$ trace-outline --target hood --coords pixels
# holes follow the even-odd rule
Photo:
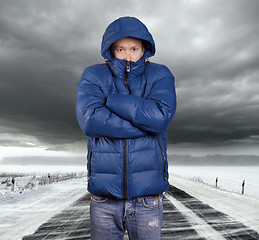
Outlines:
[[[107,28],[104,34],[102,39],[101,52],[102,56],[106,59],[111,60],[112,58],[110,51],[110,47],[113,43],[122,38],[129,37],[137,38],[143,40],[144,40],[145,50],[144,57],[145,59],[151,57],[155,54],[155,44],[153,38],[151,34],[148,30],[147,28],[141,21],[134,17],[122,17],[118,19],[117,19],[110,24]]]

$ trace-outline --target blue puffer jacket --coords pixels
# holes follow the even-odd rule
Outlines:
[[[132,17],[124,17],[116,20],[108,26],[103,36],[102,45],[102,56],[107,59],[108,63],[94,65],[86,68],[77,87],[76,113],[79,124],[83,132],[88,138],[87,166],[88,170],[88,191],[99,196],[111,196],[121,199],[127,199],[139,196],[159,194],[168,189],[168,168],[166,151],[167,147],[166,140],[166,129],[173,117],[176,109],[176,99],[174,83],[174,78],[169,69],[163,65],[148,62],[145,60],[155,54],[155,45],[152,37],[145,25],[137,19]],[[126,69],[126,60],[120,60],[112,57],[109,48],[112,43],[124,37],[132,37],[142,39],[145,45],[145,52],[142,58],[135,62],[131,62],[129,72]]]

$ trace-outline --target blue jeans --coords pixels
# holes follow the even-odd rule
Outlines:
[[[91,236],[91,240],[122,240],[126,229],[131,240],[158,240],[160,239],[163,214],[163,196],[161,193],[160,195],[139,197],[127,200],[120,200],[92,195],[90,207]]]

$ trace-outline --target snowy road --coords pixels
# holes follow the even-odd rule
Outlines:
[[[162,239],[192,240],[213,239],[217,240],[226,239],[239,239],[246,240],[259,239],[259,234],[233,218],[211,207],[207,204],[201,201],[187,193],[171,185],[169,191],[166,192],[164,200],[164,219],[162,229]],[[89,205],[90,201],[90,195],[86,194],[60,213],[56,215],[38,228],[34,234],[23,237],[23,240],[52,239],[72,239],[76,240],[85,239],[90,239]]]

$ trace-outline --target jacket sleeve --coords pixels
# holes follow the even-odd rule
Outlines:
[[[121,117],[130,121],[133,125],[138,127],[144,131],[150,132],[154,134],[157,134],[165,130],[174,116],[176,109],[176,98],[174,81],[174,77],[168,68],[164,66],[162,70],[158,74],[155,81],[152,85],[150,92],[147,99],[137,96],[132,95],[112,94],[108,95],[106,106],[112,111],[117,114]]]
[[[114,113],[111,112],[105,105],[106,98],[94,76],[89,66],[84,72],[80,81],[77,85],[76,115],[80,127],[85,135],[92,137],[98,137],[102,136],[118,138],[131,138],[140,137],[146,135],[147,133],[134,126],[127,120],[123,119]]]

